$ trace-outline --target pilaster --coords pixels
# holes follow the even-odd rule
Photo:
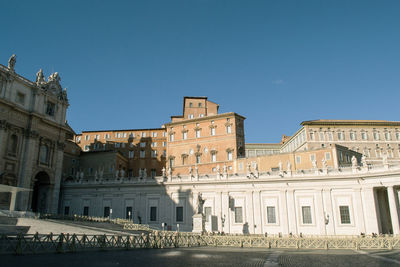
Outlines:
[[[363,207],[366,212],[364,214],[365,226],[366,230],[366,234],[379,233],[378,220],[375,201],[375,193],[373,187],[362,188],[363,203]]]
[[[398,235],[400,233],[400,229],[399,220],[397,203],[395,194],[393,186],[388,186],[387,189],[389,206],[391,219],[393,232],[394,235]]]

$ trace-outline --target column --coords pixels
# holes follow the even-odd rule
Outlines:
[[[249,234],[253,234],[255,233],[255,229],[254,212],[254,206],[252,194],[254,193],[250,192],[246,192],[246,200],[247,204],[246,211],[247,217],[245,221],[249,222],[248,223],[249,229],[248,227],[249,233]]]
[[[54,162],[55,172],[53,188],[52,193],[52,199],[49,204],[50,204],[49,208],[51,213],[56,214],[58,213],[59,198],[60,188],[62,177],[62,167],[64,151],[63,150],[63,146],[59,146],[57,145],[55,149],[56,157],[56,161]]]
[[[220,232],[224,231],[222,229],[222,218],[223,214],[222,205],[222,193],[220,192],[216,192],[215,207],[215,214],[218,218],[218,231]]]
[[[325,212],[325,217],[328,221],[327,220],[328,224],[325,225],[326,233],[328,235],[335,235],[335,216],[333,210],[334,209],[331,197],[331,189],[323,189],[322,193],[323,197],[324,206]],[[329,215],[329,220],[328,218]]]
[[[282,234],[287,235],[288,235],[290,231],[289,228],[289,224],[288,219],[289,221],[287,204],[286,195],[286,190],[281,190],[280,193],[280,203],[281,203],[280,207],[281,213],[280,211],[281,228]],[[278,209],[279,211],[279,206]]]
[[[316,199],[317,215],[317,216],[316,220],[318,221],[320,234],[325,235],[327,234],[326,226],[325,221],[325,210],[323,198],[323,190],[319,190],[315,195]]]
[[[365,213],[364,212],[364,217],[366,232],[367,234],[378,233],[379,233],[378,220],[375,201],[374,191],[373,187],[368,187],[370,188],[363,188],[362,190],[363,202],[363,206]]]
[[[17,191],[12,191],[11,194],[10,205],[9,209],[10,211],[14,211],[15,210],[15,206],[16,202]]]
[[[389,206],[390,210],[391,219],[392,223],[393,233],[394,235],[398,235],[400,233],[400,229],[398,213],[397,205],[393,186],[388,186],[387,189]]]
[[[254,218],[254,223],[256,226],[255,230],[255,234],[262,234],[263,232],[263,227],[262,212],[261,207],[263,206],[261,202],[260,192],[261,191],[257,190],[253,192],[253,196]]]
[[[225,219],[223,231],[226,233],[230,233],[230,219],[229,200],[229,193],[227,192],[223,192],[222,195],[222,217],[226,218]]]
[[[294,190],[292,189],[290,189],[286,191],[286,196],[288,215],[288,224],[289,234],[290,232],[293,234],[297,234],[297,225],[298,223],[296,213],[296,206],[294,194]]]
[[[360,233],[362,232],[365,233],[366,231],[365,225],[364,216],[365,211],[363,205],[362,206],[362,201],[361,188],[356,188],[358,189],[354,189],[354,197],[355,195],[354,202],[354,209],[353,209],[356,215],[357,223],[357,225],[356,225]]]

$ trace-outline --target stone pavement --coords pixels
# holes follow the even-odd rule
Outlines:
[[[99,267],[112,266],[150,266],[154,267],[159,266],[205,266],[209,267],[216,266],[257,266],[261,267],[272,266],[305,266],[309,267],[318,266],[383,266],[387,267],[400,266],[400,258],[399,251],[363,251],[341,250],[276,250],[241,248],[221,248],[204,247],[200,248],[158,249],[139,249],[126,251],[107,251],[87,252],[59,254],[44,254],[17,256],[13,255],[1,255],[1,266],[5,267],[10,266],[47,266],[68,267],[77,265],[82,266],[95,266]]]
[[[37,232],[41,234],[48,234],[51,232],[54,234],[66,233],[85,234],[89,235],[110,234],[116,234],[116,235],[120,234],[125,235],[129,233],[125,232],[109,229],[99,227],[86,225],[81,225],[74,223],[71,221],[42,220],[30,218],[18,218],[17,226],[31,226],[27,234],[34,234]]]

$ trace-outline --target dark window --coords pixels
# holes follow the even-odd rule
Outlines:
[[[268,206],[267,209],[267,222],[273,224],[277,223],[276,222],[275,206],[274,208],[274,206]]]
[[[176,221],[179,222],[183,222],[183,207],[176,207]]]
[[[49,162],[49,150],[47,145],[41,145],[40,148],[40,152],[39,159],[40,163],[44,164],[48,164]]]
[[[236,207],[234,208],[235,216],[235,223],[243,223],[243,218],[242,207]]]
[[[104,207],[104,217],[109,217],[110,215],[110,207]]]
[[[151,176],[153,179],[156,175],[156,169],[151,169]]]
[[[157,207],[150,207],[150,221],[157,221]]]
[[[55,104],[50,102],[47,102],[46,110],[46,114],[50,116],[54,116],[55,112]]]
[[[302,209],[302,214],[303,224],[312,224],[312,222],[311,207],[309,206],[303,206]]]
[[[18,138],[17,135],[13,134],[12,136],[11,134],[10,140],[9,147],[8,151],[10,155],[15,156],[17,153]]]
[[[87,206],[85,206],[83,210],[83,216],[89,216],[89,207]]]
[[[206,220],[206,222],[209,222],[209,218],[211,214],[212,216],[212,207],[204,207],[204,212]]]
[[[339,206],[341,222],[341,224],[349,224],[351,223],[349,210],[349,206]]]
[[[126,219],[130,220],[131,219],[133,218],[133,214],[132,207],[126,207]]]
[[[64,209],[64,215],[69,215],[70,206],[69,208],[69,206],[65,206]]]

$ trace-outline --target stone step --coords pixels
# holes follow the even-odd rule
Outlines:
[[[7,225],[0,225],[0,234],[18,234],[20,233],[25,234],[29,231],[30,227],[31,226],[25,226]]]
[[[16,218],[5,216],[0,216],[0,228],[3,225],[16,225],[18,220],[18,218]]]

